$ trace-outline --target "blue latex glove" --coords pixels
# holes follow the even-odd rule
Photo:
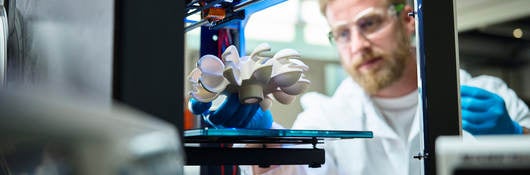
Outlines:
[[[462,117],[462,123],[463,129],[474,135],[491,134],[522,134],[522,127],[516,122],[511,119],[506,109],[504,100],[499,96],[483,89],[469,86],[461,86],[461,95]]]
[[[241,104],[239,100],[238,94],[230,94],[225,100],[223,104],[215,111],[211,111],[207,110],[212,106],[211,102],[207,103],[200,102],[192,98],[190,100],[190,109],[192,113],[196,114],[201,114],[205,116],[209,115],[208,120],[216,127],[220,126],[227,128],[241,128],[264,129],[270,129],[272,125],[273,119],[270,110],[263,111],[259,105],[260,104]]]

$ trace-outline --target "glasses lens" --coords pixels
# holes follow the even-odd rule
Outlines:
[[[343,27],[339,27],[334,30],[330,32],[332,37],[335,42],[339,43],[343,43],[348,42],[351,37],[351,35],[350,28],[346,26],[341,26]]]
[[[358,31],[365,36],[367,36],[376,32],[380,30],[383,26],[383,24],[385,20],[383,15],[377,14],[372,14],[374,15],[367,16],[360,19],[355,24]]]
[[[387,11],[382,9],[371,8],[366,11],[360,13],[361,15],[353,19],[356,19],[346,24],[339,25],[333,28],[328,34],[328,38],[333,44],[333,41],[339,44],[345,44],[349,42],[353,31],[352,27],[362,36],[367,39],[369,39],[388,24],[390,20],[390,15]]]

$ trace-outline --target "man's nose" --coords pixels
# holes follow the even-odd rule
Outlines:
[[[356,30],[352,30],[351,33],[352,33],[349,43],[351,51],[354,52],[354,53],[364,49],[367,47],[369,47],[371,44],[370,40],[364,35]]]

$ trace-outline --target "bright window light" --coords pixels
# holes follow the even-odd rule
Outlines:
[[[255,13],[251,16],[245,28],[245,34],[246,39],[262,40],[273,41],[281,41],[286,42],[293,41],[295,37],[295,25],[297,20],[298,6],[298,0],[289,0],[274,6]]]
[[[327,38],[327,32],[330,30],[324,17],[320,14],[319,6],[317,1],[303,1],[301,4],[301,18],[303,23],[305,23],[304,32],[304,40],[310,44],[321,45],[329,45],[329,42]]]

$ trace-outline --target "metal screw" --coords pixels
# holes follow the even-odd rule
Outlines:
[[[427,159],[428,157],[428,153],[422,154],[420,151],[417,155],[413,156],[413,158],[421,160],[422,159]]]

